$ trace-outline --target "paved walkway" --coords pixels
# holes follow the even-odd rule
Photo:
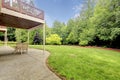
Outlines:
[[[59,78],[47,68],[46,64],[46,60],[49,55],[48,51],[47,53],[46,51],[44,55],[43,52],[43,51],[35,49],[29,49],[28,54],[21,54],[23,55],[17,54],[3,55],[0,55],[0,80],[62,80]],[[9,49],[5,47],[1,47],[2,49],[0,49],[1,50],[0,53],[1,54],[3,54],[2,50],[3,52],[4,50],[4,54],[6,52],[8,54],[8,50],[10,54],[12,51],[13,53],[14,49],[9,47]]]

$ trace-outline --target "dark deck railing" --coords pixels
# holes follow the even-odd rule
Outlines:
[[[25,0],[2,0],[2,7],[5,8],[18,12],[24,14],[34,17],[44,20],[44,11],[41,10],[34,7],[36,6],[32,5],[31,5],[25,2],[23,1]]]

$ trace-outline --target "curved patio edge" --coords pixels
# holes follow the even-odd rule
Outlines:
[[[46,63],[47,60],[49,55],[51,54],[47,51],[46,50],[44,55],[42,50],[34,49],[29,49],[28,54],[17,55],[13,54],[10,55],[0,56],[0,79],[3,80],[61,80],[58,76],[49,69]]]
[[[51,55],[49,55],[46,60],[46,64],[49,70],[52,72],[62,80],[66,80],[66,78],[61,76],[62,75],[58,74],[52,67],[51,68],[48,62],[48,60],[50,56]],[[51,54],[48,50],[47,52]]]

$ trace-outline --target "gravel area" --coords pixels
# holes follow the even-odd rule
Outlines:
[[[5,47],[0,47],[0,80],[62,80],[52,72],[50,71],[46,65],[46,61],[47,57],[51,54],[50,53],[46,51],[44,54],[42,50],[33,49],[29,49],[28,54],[25,54],[25,53],[21,55],[22,54],[12,54],[14,50],[14,49],[10,47],[7,47],[3,46]]]

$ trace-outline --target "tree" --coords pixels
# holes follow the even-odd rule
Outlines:
[[[42,43],[42,39],[40,37],[38,32],[37,31],[34,37],[33,43],[36,44],[40,44],[41,41]]]
[[[61,30],[63,26],[64,28],[64,23],[62,23],[58,21],[54,21],[52,28],[52,33],[54,34],[58,34],[59,36],[63,36],[61,35],[62,31]]]
[[[51,33],[53,34],[57,34],[62,38],[62,42],[61,40],[62,44],[66,44],[67,43],[66,40],[67,35],[66,34],[66,27],[65,23],[62,23],[58,21],[54,21],[53,26],[51,29]]]
[[[93,17],[95,2],[95,0],[87,0],[86,5],[84,5],[84,7],[81,13],[79,19],[80,17],[79,22],[80,22],[79,27],[79,33],[80,31],[79,36],[79,45],[83,45],[84,46],[89,44],[89,42],[93,41],[95,34],[95,27],[92,25],[91,20],[92,16]]]
[[[70,19],[67,24],[66,31],[66,40],[68,44],[76,44],[78,41],[78,27],[77,29],[78,26],[76,24],[74,19]]]
[[[61,29],[61,35],[62,41],[61,41],[63,45],[67,44],[67,40],[66,39],[68,35],[67,32],[67,28],[66,30],[67,26],[65,24]]]
[[[100,45],[98,44],[105,46],[112,46],[117,44],[115,43],[120,43],[117,41],[120,41],[120,0],[85,0],[85,3],[81,11],[80,12],[80,16],[76,17],[78,18],[70,19],[68,20],[67,24],[64,24],[58,21],[55,21],[53,24],[52,33],[58,34],[62,39],[62,43],[65,44],[77,44],[85,46],[86,45]],[[119,44],[118,46],[120,46]]]
[[[15,34],[15,30],[17,29],[9,27],[7,29],[7,37],[9,41],[16,41]],[[0,40],[2,40],[3,42],[4,38],[4,33],[2,32],[0,32]]]
[[[40,37],[40,44],[44,43],[42,42],[43,40],[43,27],[39,27],[41,28],[35,28],[37,29],[30,30],[30,44],[34,44],[33,40],[34,42],[34,36],[36,35],[36,31]],[[45,33],[47,38],[48,37],[51,35],[51,28],[48,28],[50,27],[46,24],[45,25],[46,33]]]
[[[37,34],[40,38],[40,44],[42,44],[43,38],[43,28],[41,27],[42,28],[38,28],[31,30],[30,31],[30,44],[34,44],[34,39],[36,34],[37,32]]]
[[[45,25],[46,31],[46,37],[50,36],[52,32],[51,33],[52,28],[50,28],[47,24]]]
[[[15,34],[15,30],[17,29],[9,27],[8,29],[7,27],[7,36],[9,41],[16,41]]]
[[[4,33],[2,32],[0,32],[0,41],[4,41]]]
[[[27,30],[20,29],[16,29],[15,34],[17,43],[18,42],[27,42]]]
[[[78,33],[79,29],[78,31],[78,25],[76,21],[74,19],[70,19],[68,22],[67,26],[67,30],[65,31],[67,31],[67,35],[68,35],[66,39],[69,44],[75,44],[79,42],[79,34],[78,36],[79,32]]]

